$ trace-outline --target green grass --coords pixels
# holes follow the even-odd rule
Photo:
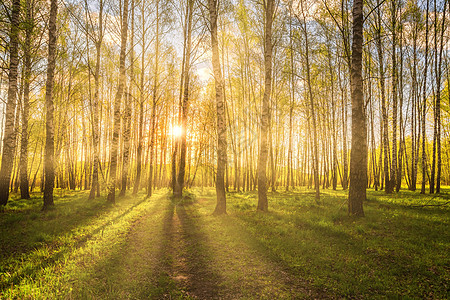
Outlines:
[[[164,189],[148,200],[144,194],[119,198],[116,205],[108,205],[104,197],[90,201],[86,192],[56,191],[55,208],[47,212],[41,212],[42,199],[36,196],[29,200],[12,200],[0,214],[0,298],[50,298],[103,299],[144,298],[189,299],[197,296],[250,299],[331,298],[422,298],[445,299],[450,297],[450,209],[446,192],[438,197],[405,191],[394,195],[386,195],[382,192],[368,191],[368,199],[364,205],[366,218],[354,218],[347,216],[346,191],[322,191],[322,200],[317,204],[311,191],[304,189],[287,192],[269,193],[269,213],[256,213],[257,192],[228,193],[228,215],[214,217],[215,195],[214,189],[191,189],[181,200],[171,198]],[[440,206],[415,207],[423,204]]]
[[[257,192],[230,194],[228,198],[229,215],[223,224],[216,224],[216,229],[226,226],[233,226],[235,231],[241,232],[240,237],[246,237],[245,243],[253,246],[263,255],[285,267],[289,273],[304,279],[317,289],[339,297],[387,297],[448,298],[450,286],[450,215],[449,206],[433,207],[412,207],[412,205],[429,204],[442,204],[448,201],[446,195],[435,197],[405,191],[395,195],[388,196],[380,192],[369,191],[365,207],[366,217],[357,219],[346,216],[346,193],[342,191],[324,191],[320,205],[316,204],[312,195],[307,189],[293,192],[269,193],[269,203],[270,211],[266,213],[256,213]],[[212,198],[207,208],[198,208],[205,214],[213,209],[214,202]]]
[[[24,297],[39,298],[53,298],[71,294],[76,281],[83,276],[91,262],[104,252],[108,252],[117,244],[121,243],[122,236],[132,224],[133,220],[143,215],[154,203],[145,200],[144,195],[120,197],[115,205],[107,204],[105,197],[88,200],[88,192],[55,192],[55,207],[46,212],[41,212],[42,201],[40,197],[34,196],[29,200],[20,200],[14,199],[8,203],[4,211],[0,216],[0,290],[0,298],[20,298]]]

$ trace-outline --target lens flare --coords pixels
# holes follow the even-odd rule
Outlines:
[[[174,126],[172,129],[172,135],[177,138],[178,136],[179,138],[182,134],[182,130],[181,126]]]

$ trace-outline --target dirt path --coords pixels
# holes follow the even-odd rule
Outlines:
[[[186,206],[174,204],[166,195],[155,200],[155,205],[148,213],[135,221],[121,243],[108,256],[96,263],[92,284],[93,288],[88,295],[95,298],[128,299],[274,299],[315,298],[311,292],[306,288],[307,284],[296,279],[255,247],[248,243],[249,234],[229,217],[213,217],[198,211],[201,204]]]
[[[202,299],[212,299],[218,296],[219,289],[217,283],[220,281],[219,276],[212,271],[209,267],[208,258],[205,247],[202,242],[204,239],[200,231],[195,228],[195,222],[189,218],[183,206],[176,206],[171,203],[166,211],[163,228],[163,239],[159,255],[157,259],[159,263],[156,269],[156,274],[158,278],[158,287],[167,291],[163,296],[171,296],[175,295]],[[174,288],[178,292],[174,292]]]

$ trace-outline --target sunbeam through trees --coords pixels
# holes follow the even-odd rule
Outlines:
[[[18,254],[60,243],[50,232],[40,232],[38,237],[23,242],[6,236],[10,225],[14,237],[16,222],[29,224],[67,217],[61,231],[77,229],[85,220],[64,205],[80,208],[79,200],[96,216],[121,223],[128,214],[136,225],[126,225],[124,232],[135,234],[145,216],[168,228],[153,227],[160,250],[146,244],[145,249],[159,257],[174,256],[174,266],[162,265],[156,258],[148,259],[163,268],[157,272],[163,288],[153,286],[137,298],[237,298],[288,298],[302,295],[306,298],[364,298],[373,295],[436,298],[448,298],[448,283],[433,288],[426,284],[418,290],[394,286],[395,275],[377,284],[393,288],[383,292],[377,287],[351,288],[344,283],[333,290],[324,278],[330,274],[316,274],[304,260],[295,268],[301,253],[288,247],[275,251],[272,242],[285,235],[298,241],[302,240],[287,231],[326,230],[339,246],[344,238],[363,238],[378,240],[393,224],[387,216],[396,211],[405,218],[412,218],[414,208],[420,218],[439,219],[436,231],[430,232],[430,240],[449,221],[450,149],[450,31],[448,0],[8,0],[0,4],[0,228],[0,243],[17,243]],[[278,275],[267,275],[267,268],[249,271],[266,273],[268,281],[286,271],[286,282],[278,282],[282,288],[248,295],[226,279],[231,269],[219,270],[213,268],[223,266],[214,255],[228,255],[205,240],[197,245],[179,232],[204,238],[214,231],[232,232],[232,227],[246,228],[243,255],[249,255],[253,241],[269,252],[258,263],[279,255],[282,262],[270,261]],[[34,297],[32,292],[14,290],[32,269],[13,276],[5,263],[16,258],[13,246],[0,247],[1,298]],[[424,280],[449,279],[449,258],[427,258],[417,275]],[[354,255],[389,255],[383,244],[369,244]],[[204,260],[188,265],[193,258],[187,246],[205,254]],[[205,284],[205,291],[193,280],[196,271]],[[235,288],[220,293],[222,279]],[[83,296],[102,298],[106,292],[88,293]],[[268,234],[270,220],[280,233]],[[442,250],[449,250],[449,240],[436,247]],[[303,292],[288,291],[289,281]],[[80,247],[97,234],[94,229]],[[118,292],[110,297],[132,297]],[[214,223],[201,227],[206,218]],[[362,276],[356,264],[352,272]],[[303,224],[288,230],[296,221]],[[255,282],[254,290],[265,284]]]

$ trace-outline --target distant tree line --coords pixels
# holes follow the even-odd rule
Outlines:
[[[6,205],[11,193],[20,192],[21,198],[28,199],[31,191],[41,190],[44,196],[44,209],[53,206],[53,189],[90,189],[90,199],[105,193],[109,202],[115,202],[116,189],[122,195],[142,189],[150,196],[155,188],[170,187],[178,198],[185,188],[215,186],[218,200],[215,213],[226,213],[226,191],[258,190],[258,210],[268,210],[267,191],[281,189],[288,191],[302,186],[313,189],[318,202],[321,189],[350,189],[349,212],[361,216],[366,187],[394,194],[402,188],[440,194],[442,186],[450,183],[449,110],[449,45],[448,0],[379,0],[363,1],[251,0],[94,0],[49,1],[39,0],[5,0],[0,9],[0,64],[1,130],[0,203]]]

